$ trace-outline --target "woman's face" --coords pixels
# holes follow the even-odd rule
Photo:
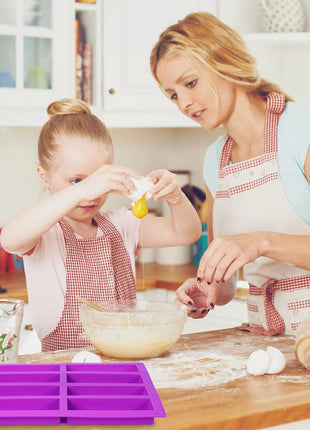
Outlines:
[[[234,108],[236,96],[236,87],[231,83],[222,78],[206,67],[197,61],[193,61],[184,56],[178,56],[171,59],[163,59],[159,60],[156,71],[158,79],[165,93],[178,107],[181,112],[193,120],[197,122],[206,130],[210,130],[228,122]]]

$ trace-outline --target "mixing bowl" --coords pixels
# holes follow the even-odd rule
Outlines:
[[[101,302],[96,303],[107,310],[103,312],[94,309],[85,304],[81,304],[80,309],[80,317],[85,333],[94,346],[106,356],[117,358],[125,358],[136,359],[156,357],[163,354],[177,341],[181,334],[187,317],[187,311],[186,306],[170,302],[158,301],[149,301],[138,300],[134,301],[128,301],[115,304],[108,304]]]

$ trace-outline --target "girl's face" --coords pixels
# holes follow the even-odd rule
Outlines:
[[[38,169],[41,180],[51,194],[73,185],[88,177],[100,167],[105,164],[111,164],[113,160],[112,152],[109,152],[109,147],[99,142],[90,140],[89,138],[81,137],[71,137],[64,135],[59,138],[59,148],[53,155],[50,167],[45,171],[41,166]],[[67,214],[68,217],[74,219],[82,221],[92,219],[98,212],[107,199],[107,194],[95,200],[82,202],[81,205],[75,208]]]
[[[201,65],[198,61],[194,61],[182,56],[178,56],[171,59],[160,59],[157,66],[157,77],[165,93],[178,107],[181,112],[193,120],[197,122],[206,130],[210,130],[228,122],[234,108],[236,96],[235,86],[231,83],[220,77],[208,68]]]

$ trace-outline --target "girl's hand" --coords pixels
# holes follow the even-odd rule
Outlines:
[[[250,262],[263,255],[263,240],[261,232],[252,232],[243,234],[219,237],[213,239],[200,261],[197,276],[197,280],[205,281],[210,284],[228,281],[241,267]]]
[[[176,291],[176,297],[175,301],[181,303],[185,304],[188,308],[188,316],[195,318],[203,318],[208,314],[209,310],[214,308],[213,304],[208,297],[207,292],[202,292],[198,287],[197,283],[196,278],[188,278]]]
[[[170,204],[174,204],[178,203],[181,197],[182,193],[181,187],[179,183],[176,178],[175,174],[169,171],[164,169],[159,169],[161,170],[156,170],[151,172],[148,176],[152,181],[155,184],[153,189],[151,191],[152,197],[153,195],[154,200],[159,200],[164,199]]]
[[[90,201],[98,198],[105,194],[113,192],[117,194],[127,194],[135,190],[136,188],[130,177],[140,178],[140,176],[132,169],[124,166],[108,165],[103,165],[88,177],[76,184],[79,188],[81,192],[81,199]]]

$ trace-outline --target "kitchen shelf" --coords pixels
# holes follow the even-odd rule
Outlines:
[[[97,3],[87,3],[75,2],[75,10],[78,11],[93,12],[97,12],[98,6],[97,8]]]
[[[277,45],[285,47],[293,45],[303,45],[309,46],[310,42],[310,32],[299,32],[281,33],[283,32],[275,33],[265,33],[248,33],[242,36],[246,42],[255,43],[277,44]]]

